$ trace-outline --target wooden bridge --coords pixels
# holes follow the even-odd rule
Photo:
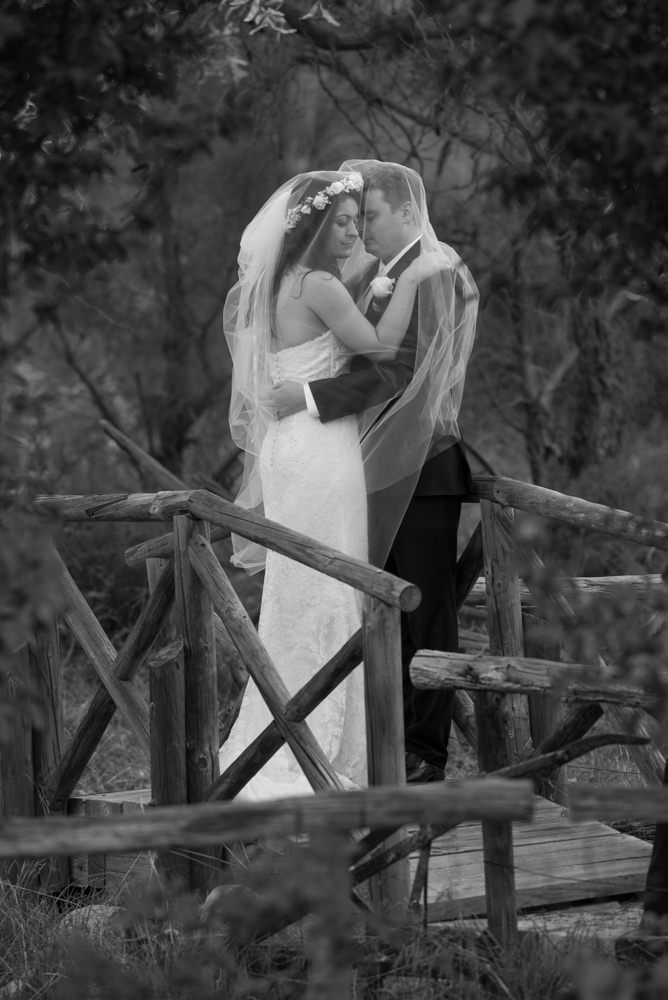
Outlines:
[[[650,845],[602,825],[609,819],[668,820],[668,794],[658,788],[665,761],[653,741],[660,697],[630,684],[599,658],[585,666],[526,627],[530,614],[565,626],[578,622],[574,601],[583,591],[611,595],[623,588],[656,596],[667,589],[660,576],[550,582],[537,552],[513,530],[513,511],[525,511],[668,551],[668,525],[517,481],[493,477],[476,479],[470,502],[479,503],[481,518],[458,562],[458,606],[486,607],[490,648],[472,653],[419,652],[410,668],[417,686],[456,688],[455,725],[476,751],[483,776],[405,789],[400,670],[400,612],[415,607],[420,598],[415,586],[243,510],[209,489],[191,489],[155,463],[151,467],[161,493],[39,498],[36,505],[69,521],[165,521],[172,530],[126,551],[128,564],[146,563],[150,597],[120,650],[116,651],[60,558],[56,555],[59,583],[66,600],[65,620],[95,668],[100,684],[64,752],[57,696],[48,698],[47,726],[38,734],[18,720],[14,742],[2,752],[1,858],[51,857],[50,885],[68,881],[113,884],[114,864],[126,872],[135,851],[156,851],[159,873],[185,876],[194,890],[208,891],[221,844],[263,836],[354,833],[353,861],[340,872],[354,886],[369,881],[372,903],[387,909],[425,906],[429,920],[486,914],[492,931],[505,945],[515,939],[519,909],[637,893],[643,886]],[[232,530],[363,591],[363,628],[296,693],[287,692],[212,547]],[[370,789],[345,793],[305,721],[309,713],[364,659]],[[120,711],[151,764],[151,790],[76,798],[75,789],[115,710]],[[218,749],[229,722],[229,707],[218,704],[217,675],[241,677],[247,671],[255,679],[275,719],[222,775],[218,775]],[[275,803],[243,805],[229,801],[285,741],[291,746],[317,795]],[[565,785],[558,777],[562,765],[609,743],[627,745],[650,789]],[[43,693],[59,691],[58,632],[54,622],[49,635],[38,636],[22,653]],[[147,663],[150,677],[150,706],[132,680]],[[591,736],[590,730],[605,712],[609,727]],[[185,851],[209,852],[206,865]],[[221,861],[213,881],[225,879]]]

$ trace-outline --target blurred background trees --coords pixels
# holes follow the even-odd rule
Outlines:
[[[666,237],[668,230],[668,8],[658,0],[633,5],[604,0],[585,8],[575,0],[375,0],[231,0],[213,3],[103,0],[6,0],[0,8],[0,193],[2,330],[0,348],[6,499],[42,492],[109,492],[155,488],[105,435],[98,420],[109,420],[185,481],[201,473],[232,489],[238,468],[226,421],[230,366],[222,331],[222,305],[235,273],[241,230],[276,185],[301,170],[337,167],[345,157],[374,157],[407,163],[424,176],[434,227],[467,261],[481,289],[481,315],[461,420],[475,471],[485,471],[476,454],[496,471],[668,521],[668,387]],[[619,550],[603,540],[585,549],[564,533],[552,540],[561,562],[580,574],[662,569],[656,554]],[[101,546],[77,532],[73,545],[82,574]]]

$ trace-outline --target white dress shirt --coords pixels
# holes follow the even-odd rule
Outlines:
[[[394,267],[404,254],[420,240],[421,236],[419,235],[404,247],[387,263],[380,261],[378,269],[375,276],[384,276]],[[316,419],[320,417],[318,409],[309,385],[307,382],[303,387],[307,412]],[[367,289],[361,299],[359,305],[362,312],[365,312],[369,302],[369,289]]]

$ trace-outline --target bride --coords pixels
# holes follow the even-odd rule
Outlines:
[[[353,557],[368,561],[367,494],[357,418],[352,415],[322,424],[304,411],[279,421],[271,410],[269,387],[284,379],[305,383],[346,372],[355,353],[380,361],[393,360],[408,327],[419,282],[448,266],[441,254],[422,254],[397,278],[391,299],[375,327],[363,316],[347,287],[367,271],[372,257],[365,255],[358,231],[363,179],[359,172],[317,172],[298,175],[275,192],[243,233],[239,257],[239,279],[225,301],[224,326],[233,361],[233,384],[229,418],[233,437],[245,453],[244,479],[237,503]],[[265,569],[258,633],[289,690],[294,694],[350,637],[361,625],[361,596],[348,586],[276,553],[234,537],[234,562],[252,572]],[[358,667],[308,718],[308,724],[345,787],[366,785],[365,711],[362,667]],[[241,798],[256,800],[306,793],[312,789],[286,744],[244,788]],[[255,683],[249,679],[238,718],[219,755],[222,770],[272,721]]]

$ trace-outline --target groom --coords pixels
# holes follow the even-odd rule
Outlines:
[[[469,492],[470,472],[462,447],[456,443],[424,462],[411,499],[395,536],[384,569],[419,586],[423,598],[417,610],[402,615],[402,671],[407,782],[420,783],[443,780],[454,699],[453,690],[417,690],[410,681],[409,664],[417,649],[458,650],[458,628],[455,586],[457,553],[457,534],[462,497]],[[314,418],[325,422],[362,411],[400,396],[413,378],[419,324],[417,299],[411,321],[395,362],[376,364],[363,356],[354,357],[350,372],[304,385],[287,381],[274,389],[274,404],[279,418],[306,408]],[[367,284],[380,275],[394,280],[421,252],[421,225],[428,224],[428,219],[418,217],[416,193],[411,190],[411,173],[425,195],[418,176],[400,165],[376,162],[365,175],[363,207],[363,238],[366,250],[379,260],[366,277]],[[375,326],[390,298],[373,298],[363,287],[360,306]],[[343,164],[342,169],[356,169],[356,165]],[[409,425],[402,433],[411,434]]]

